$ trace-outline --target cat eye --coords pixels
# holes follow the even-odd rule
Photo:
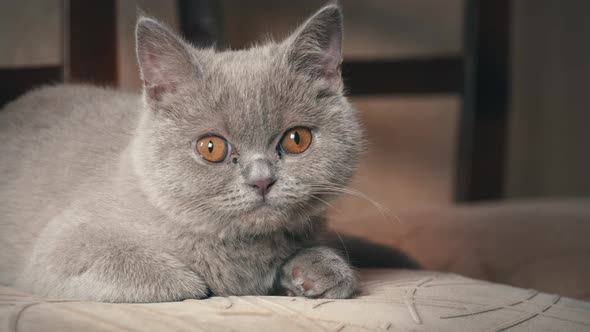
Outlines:
[[[217,163],[224,161],[227,158],[229,149],[228,142],[223,138],[218,136],[211,135],[202,137],[196,141],[196,150],[202,158],[210,162]]]
[[[295,127],[287,131],[281,140],[279,144],[281,150],[289,154],[298,154],[302,153],[308,149],[311,143],[312,139],[312,134],[310,129],[303,127]]]

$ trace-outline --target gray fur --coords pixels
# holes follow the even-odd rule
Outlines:
[[[246,50],[221,52],[193,48],[155,20],[140,17],[137,27],[138,58],[145,86],[142,97],[90,86],[57,86],[34,90],[6,107],[0,114],[0,282],[41,296],[117,302],[157,302],[218,295],[267,294],[286,291],[306,296],[347,297],[353,293],[356,279],[348,263],[330,248],[317,247],[316,237],[323,229],[324,201],[332,199],[325,186],[345,186],[355,169],[362,145],[362,134],[354,111],[344,96],[340,75],[341,15],[338,6],[329,4],[283,42],[271,43]],[[231,143],[237,162],[209,163],[196,155],[191,142],[205,134],[220,134]],[[275,148],[286,129],[307,125],[314,133],[311,147],[300,155],[280,155]],[[248,182],[263,175],[277,181],[263,197]],[[293,278],[294,267],[318,287],[312,292],[295,292],[302,279]]]

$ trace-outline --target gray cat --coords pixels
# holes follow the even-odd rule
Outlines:
[[[340,72],[343,17],[337,4],[322,8],[283,42],[271,43],[246,50],[221,52],[193,48],[155,20],[141,17],[136,26],[137,55],[144,86],[143,96],[86,86],[61,86],[40,88],[9,104],[0,115],[0,223],[0,282],[42,296],[113,302],[159,302],[219,295],[243,295],[286,294],[309,297],[346,298],[352,295],[358,282],[351,266],[338,252],[320,244],[318,237],[324,230],[323,212],[326,204],[351,178],[364,143],[355,112],[344,96]]]

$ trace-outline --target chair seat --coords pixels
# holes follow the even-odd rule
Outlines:
[[[442,272],[382,269],[361,271],[361,289],[356,298],[345,300],[309,299],[302,298],[265,296],[216,297],[203,300],[187,300],[182,302],[146,304],[115,304],[59,300],[38,299],[10,288],[0,288],[0,321],[0,330],[17,331],[201,331],[400,331],[588,331],[590,327],[590,303],[561,296],[486,282]]]

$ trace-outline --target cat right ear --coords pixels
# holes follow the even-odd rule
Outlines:
[[[190,51],[190,46],[166,27],[155,20],[144,17],[140,17],[136,26],[136,51],[141,77],[143,81],[147,98],[157,101],[160,101],[164,95],[175,91],[177,85],[181,83],[186,82],[201,76],[201,69],[192,55]]]
[[[328,82],[335,83],[340,81],[340,65],[342,61],[342,33],[343,33],[341,9],[337,3],[332,3],[322,8],[311,17],[291,36],[286,41],[289,45],[289,49],[288,54],[289,60],[296,70],[305,72],[315,77],[326,79]]]

